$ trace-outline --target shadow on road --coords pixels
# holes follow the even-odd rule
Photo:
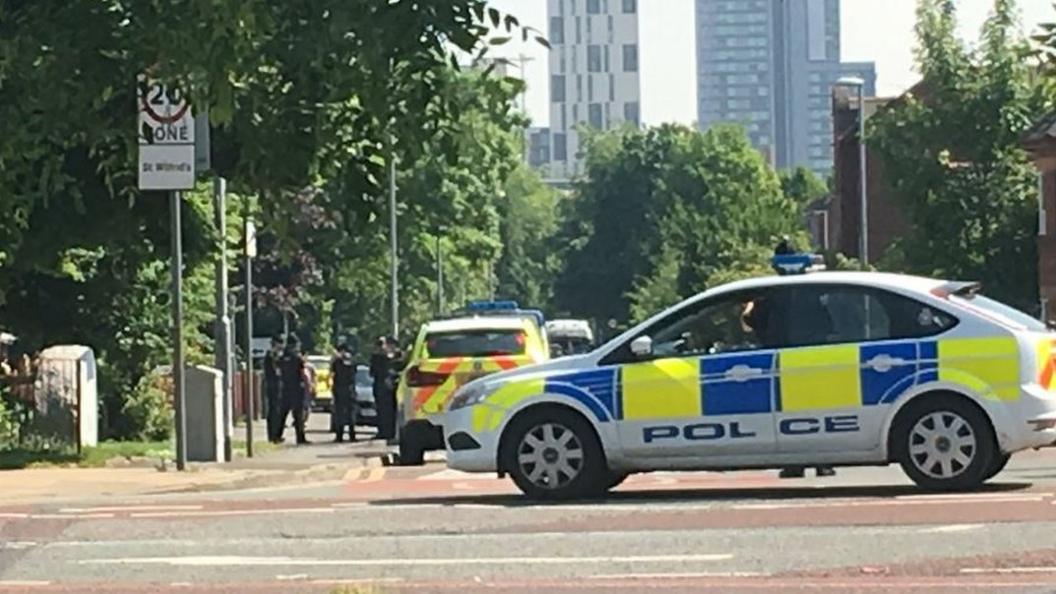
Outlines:
[[[604,497],[571,501],[534,501],[516,494],[494,494],[403,498],[373,501],[369,504],[381,507],[390,506],[430,504],[437,505],[486,505],[512,507],[531,507],[535,506],[556,507],[567,505],[595,505],[602,509],[607,505],[621,504],[678,503],[737,500],[772,501],[841,498],[871,499],[918,495],[958,495],[950,492],[930,492],[910,485],[888,486],[813,486],[791,487],[717,488],[648,490],[623,490],[610,493]],[[1034,484],[1026,482],[1006,482],[986,485],[970,493],[1012,493],[1030,488]]]

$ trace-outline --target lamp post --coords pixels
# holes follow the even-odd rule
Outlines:
[[[864,267],[869,264],[868,242],[868,206],[867,183],[867,169],[865,137],[865,81],[859,77],[842,77],[836,82],[836,86],[849,87],[857,89],[859,129],[858,133],[860,178],[860,206],[859,259]]]

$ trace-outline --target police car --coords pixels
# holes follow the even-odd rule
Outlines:
[[[573,498],[600,493],[620,483],[630,473],[658,470],[732,470],[818,465],[884,465],[897,461],[914,482],[927,489],[954,490],[975,488],[1001,471],[1014,451],[1056,445],[1056,370],[1053,335],[1036,319],[982,295],[978,284],[882,273],[814,272],[746,280],[714,288],[660,313],[589,354],[557,360],[480,379],[459,388],[442,420],[449,467],[462,471],[507,473],[526,495],[537,498]],[[783,272],[801,272],[814,267],[813,256],[776,256],[774,266]]]

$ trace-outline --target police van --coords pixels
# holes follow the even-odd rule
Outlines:
[[[462,386],[454,395],[442,420],[448,465],[457,470],[508,474],[526,495],[537,498],[571,498],[597,494],[618,485],[630,473],[658,470],[733,470],[825,465],[884,465],[898,462],[912,481],[929,490],[973,489],[1000,472],[1014,451],[1056,445],[1056,336],[1034,318],[981,294],[979,284],[882,273],[850,272],[804,272],[818,269],[816,256],[794,254],[774,258],[778,276],[741,281],[714,288],[662,312],[592,352],[490,376]]]

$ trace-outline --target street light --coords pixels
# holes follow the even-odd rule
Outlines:
[[[859,259],[864,267],[869,264],[868,248],[868,223],[867,170],[865,137],[865,82],[861,77],[848,76],[841,78],[836,82],[836,86],[856,88],[858,96],[859,144],[860,186],[860,236]]]

